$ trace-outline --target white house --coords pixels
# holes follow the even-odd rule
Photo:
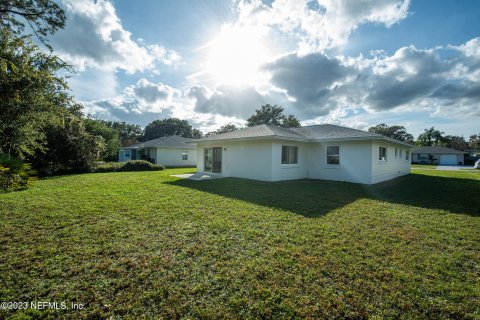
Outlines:
[[[411,145],[382,135],[362,131],[334,125],[316,125],[297,128],[281,128],[264,125],[260,125],[227,133],[203,138],[196,140],[197,148],[197,171],[216,173],[226,177],[235,177],[266,181],[277,181],[307,178],[346,181],[367,184],[377,183],[410,173],[410,155]]]
[[[430,164],[449,165],[455,165],[464,164],[464,156],[465,152],[449,148],[438,146],[426,146],[418,148],[412,150],[412,163]]]
[[[197,162],[197,149],[195,144],[191,142],[196,140],[189,139],[179,136],[174,135],[172,136],[162,137],[126,147],[122,147],[119,151],[119,162],[125,162],[131,160],[140,160],[140,150],[143,150],[144,154],[151,159],[157,164],[168,166],[195,166]]]

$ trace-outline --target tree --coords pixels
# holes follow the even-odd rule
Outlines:
[[[178,135],[187,138],[193,138],[193,131],[192,127],[187,120],[181,120],[177,118],[168,118],[161,120],[156,120],[150,123],[146,126],[142,140],[146,141],[154,139],[161,137],[173,135]]]
[[[66,18],[64,12],[55,1],[51,0],[0,0],[0,28],[9,30],[16,35],[24,34],[26,23],[30,29],[41,42],[51,49],[46,42],[46,38],[48,34],[52,34],[64,27]]]
[[[118,151],[121,146],[119,135],[118,131],[108,126],[106,121],[90,118],[84,119],[85,128],[87,132],[94,136],[102,138],[105,145],[105,149],[103,151],[100,155],[100,159],[107,161],[117,161],[117,157]]]
[[[201,138],[203,137],[203,133],[200,130],[196,129],[192,129],[192,137],[195,138]]]
[[[59,171],[87,171],[104,149],[103,139],[90,134],[85,130],[83,114],[81,112],[82,106],[76,103],[67,91],[68,87],[64,77],[56,75],[60,72],[70,71],[70,67],[53,54],[47,54],[32,42],[31,36],[23,35],[26,22],[33,33],[44,43],[47,34],[51,34],[64,26],[65,16],[57,4],[50,0],[0,0],[0,152],[10,158],[15,157],[23,161],[30,161],[40,173]]]
[[[105,125],[117,131],[120,140],[121,146],[127,146],[138,143],[140,141],[142,134],[142,130],[140,126],[133,124],[129,124],[125,122],[109,121],[102,121]]]
[[[39,150],[31,159],[33,166],[43,175],[51,175],[56,173],[75,172],[86,172],[90,171],[96,161],[105,150],[105,144],[102,137],[90,134],[85,128],[84,120],[80,111],[82,106],[75,104],[68,113],[52,115],[51,121],[44,127],[46,138],[45,150],[49,152],[43,152]]]
[[[295,116],[291,114],[284,118],[282,125],[282,127],[290,128],[297,127],[301,127],[301,125],[299,121]]]
[[[46,54],[35,45],[28,36],[17,37],[5,29],[0,29],[0,99],[1,103],[0,114],[0,152],[23,159],[27,156],[33,154],[38,150],[44,150],[45,138],[44,127],[51,120],[52,114],[61,114],[68,113],[68,109],[73,103],[72,98],[66,94],[67,85],[65,79],[55,74],[68,66],[55,56]]]
[[[455,136],[449,135],[444,137],[444,144],[446,147],[458,150],[467,150],[468,148],[468,144],[462,136]]]
[[[424,129],[424,133],[423,133],[418,136],[416,144],[420,146],[438,146],[445,142],[445,138],[443,136],[444,132],[441,132],[433,127],[432,127],[428,129]]]
[[[211,136],[220,134],[230,132],[235,131],[239,129],[236,125],[232,124],[227,124],[216,130],[208,133],[207,132],[206,136]]]
[[[300,123],[298,119],[294,115],[290,115],[286,116],[283,114],[284,108],[280,106],[267,104],[260,107],[262,108],[256,110],[254,114],[249,118],[248,117],[246,126],[250,127],[263,124],[280,127],[300,127]]]
[[[369,132],[380,134],[397,140],[402,141],[409,143],[413,143],[414,142],[413,137],[411,134],[407,133],[407,132],[404,126],[399,126],[395,125],[393,126],[389,126],[383,123],[378,125],[377,125],[368,129],[368,133]]]
[[[469,138],[469,142],[468,143],[469,147],[475,151],[476,151],[480,150],[480,132],[479,134],[475,134],[470,136]]]

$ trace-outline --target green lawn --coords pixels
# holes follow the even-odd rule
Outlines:
[[[437,167],[437,165],[432,165],[416,164],[412,164],[411,167],[413,169],[436,169]]]
[[[169,174],[189,172],[188,168],[154,172],[101,173],[65,176],[39,180],[30,190],[0,195],[0,301],[23,301],[76,302],[85,305],[83,310],[44,310],[0,311],[0,318],[156,318],[216,318],[289,318],[377,318],[480,319],[480,173],[473,171],[453,171],[415,170],[414,174],[373,186],[336,182],[303,180],[291,182],[267,183],[232,178],[206,181],[179,180]]]

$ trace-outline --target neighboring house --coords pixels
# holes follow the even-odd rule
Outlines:
[[[451,165],[455,165],[464,164],[464,154],[465,152],[457,150],[439,146],[428,146],[416,148],[412,150],[412,163],[430,164]]]
[[[334,125],[316,125],[297,128],[281,128],[264,125],[260,125],[231,132],[203,138],[196,140],[198,157],[197,168],[199,172],[219,173],[226,177],[236,177],[267,181],[276,181],[308,178],[355,182],[366,184],[372,184],[387,180],[410,173],[410,153],[412,145],[377,134]]]
[[[168,166],[195,166],[197,161],[197,150],[195,144],[189,142],[196,141],[194,140],[175,135],[171,136],[163,137],[140,143],[126,147],[122,147],[119,151],[119,161],[123,162],[131,160],[137,160],[141,159],[140,152],[143,148],[143,153],[157,164]]]

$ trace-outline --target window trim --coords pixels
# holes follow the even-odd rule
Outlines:
[[[387,147],[383,146],[379,146],[378,150],[379,150],[378,160],[382,162],[387,162],[388,160],[388,156],[387,149],[388,151]],[[381,156],[382,152],[381,154],[381,149],[384,149],[385,150],[384,155],[384,157]]]
[[[282,145],[281,152],[281,165],[287,166],[290,165],[298,165],[298,146],[294,145]],[[284,162],[284,148],[287,148],[286,155],[286,162]],[[290,148],[293,148],[293,159],[290,159],[291,154],[292,155],[290,151]]]
[[[340,166],[341,162],[341,146],[339,145],[326,145],[325,153],[326,157],[326,165],[329,166]],[[331,147],[338,147],[338,154],[333,154],[329,155],[328,152],[328,148]],[[328,162],[329,156],[332,157],[338,157],[338,163],[330,163]]]

